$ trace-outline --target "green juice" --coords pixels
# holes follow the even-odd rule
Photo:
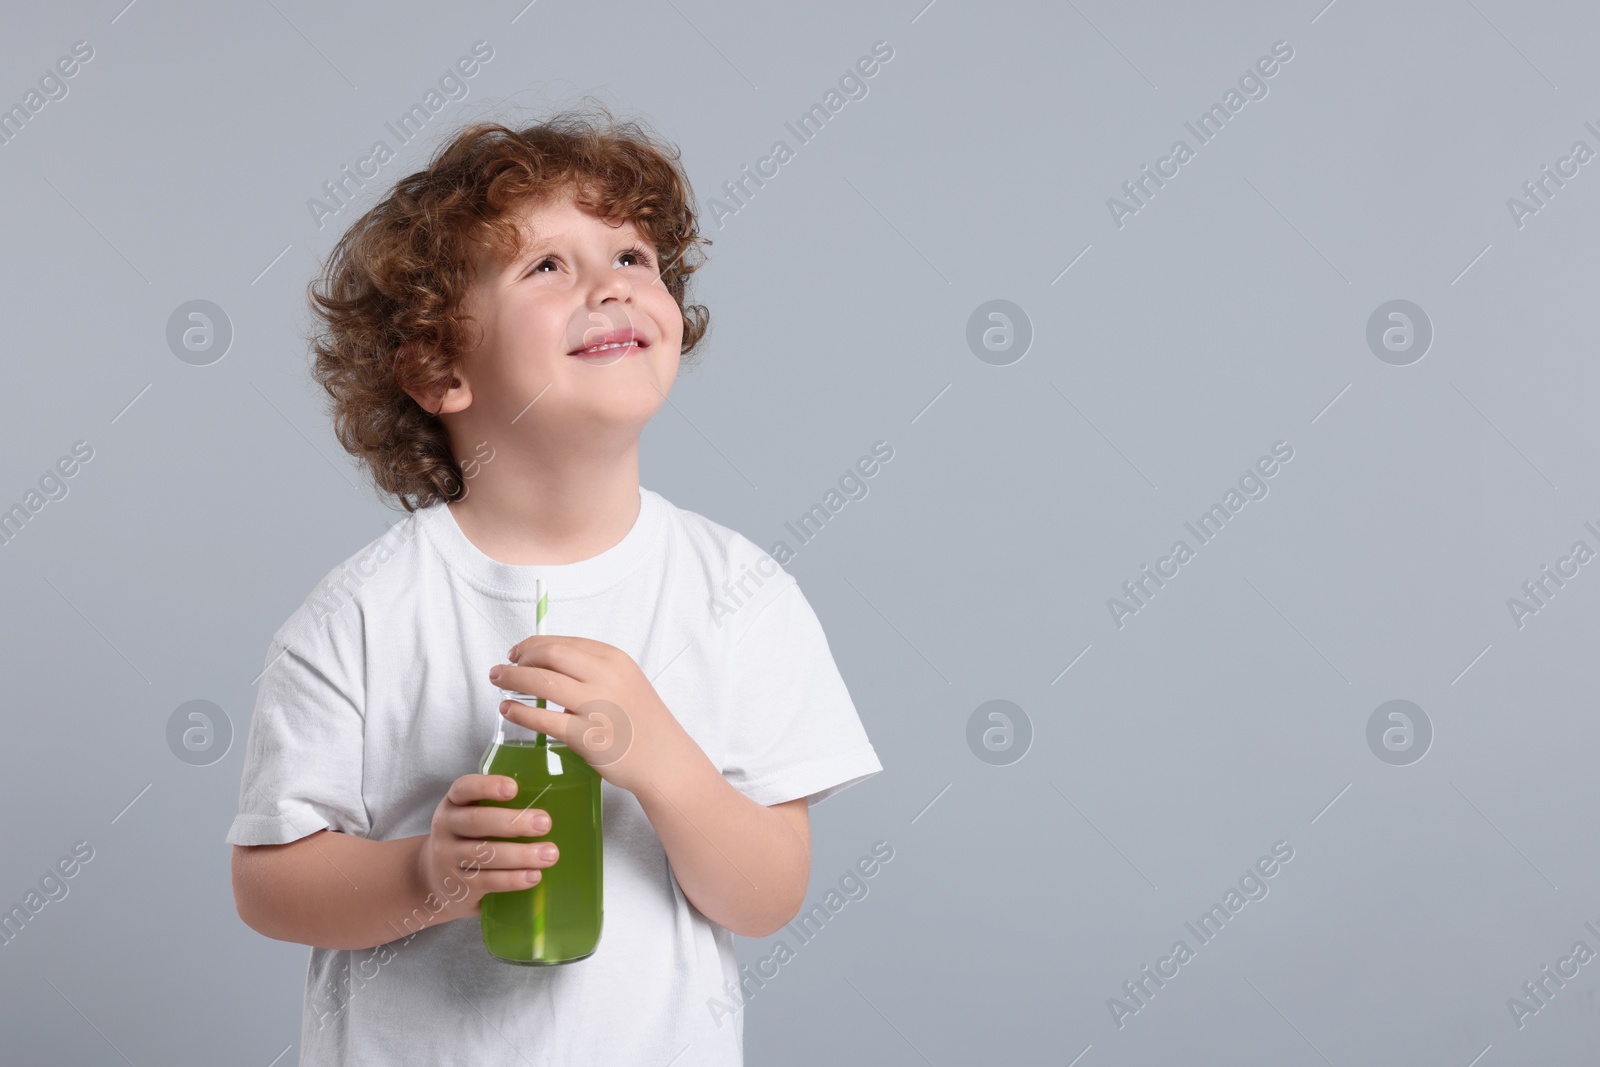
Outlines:
[[[521,842],[552,841],[560,851],[555,864],[542,869],[541,881],[524,890],[486,894],[481,900],[480,921],[484,945],[493,956],[506,962],[529,965],[561,964],[587,958],[598,946],[603,920],[603,852],[601,779],[596,770],[564,744],[541,735],[535,740],[509,739],[490,745],[482,760],[480,773],[513,777],[519,786],[515,798],[503,801],[483,800],[480,804],[547,811],[552,829],[542,837],[488,838]]]

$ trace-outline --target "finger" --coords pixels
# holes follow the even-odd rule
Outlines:
[[[547,812],[535,807],[508,807],[467,805],[457,807],[447,812],[442,820],[445,830],[456,837],[468,840],[479,840],[492,837],[502,838],[542,836],[550,831],[551,819]]]
[[[542,870],[508,869],[506,870],[483,870],[479,872],[473,883],[475,891],[483,893],[512,892],[526,889],[542,880]]]
[[[453,804],[464,805],[487,799],[502,800],[509,799],[516,794],[516,780],[504,775],[468,774],[459,777],[452,782],[445,798]]]
[[[472,862],[477,870],[537,869],[548,868],[560,859],[559,847],[554,842],[525,842],[486,840],[485,844],[493,847],[493,852],[482,857],[474,856]]]
[[[510,665],[500,665],[497,670],[492,670],[490,680],[500,688],[544,699],[559,705],[564,708],[581,701],[584,684],[574,677],[553,668]]]
[[[587,680],[592,676],[595,666],[609,653],[617,651],[613,646],[591,639],[566,635],[536,635],[525,639],[508,652],[507,659],[513,665],[548,668],[579,680]]]
[[[615,657],[625,656],[620,649],[601,641],[593,641],[586,637],[569,637],[562,632],[555,635],[538,635],[524,638],[506,654],[506,660],[516,667],[542,667],[578,681],[590,681],[602,676]]]
[[[545,734],[570,746],[571,742],[569,735],[577,722],[576,717],[564,711],[554,711],[548,708],[541,709],[521,702],[508,700],[501,703],[501,712],[508,720],[531,730]]]

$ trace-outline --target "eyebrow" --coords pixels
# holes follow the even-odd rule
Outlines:
[[[513,261],[525,261],[530,257],[541,252],[562,241],[566,235],[556,235],[525,239]]]

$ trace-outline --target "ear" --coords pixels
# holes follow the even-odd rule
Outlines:
[[[395,378],[400,387],[423,409],[434,415],[451,414],[467,409],[472,400],[471,389],[459,367],[453,370],[449,387],[435,386],[431,389],[409,384],[407,371],[414,366],[408,353],[402,353],[395,366]]]

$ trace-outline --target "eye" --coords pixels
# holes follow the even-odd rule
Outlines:
[[[539,272],[547,265],[555,266],[556,262],[552,257],[545,257],[534,265],[530,273],[535,273]]]
[[[651,266],[653,262],[652,258],[646,250],[637,246],[634,246],[618,254],[618,261],[631,257],[635,261],[635,265],[647,267]]]

